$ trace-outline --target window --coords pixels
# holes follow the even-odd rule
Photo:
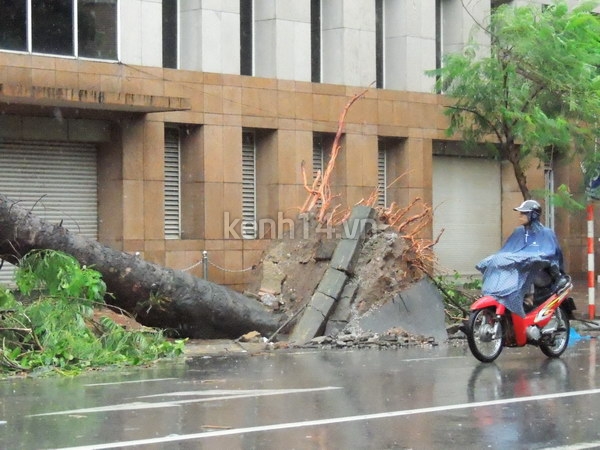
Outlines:
[[[78,56],[97,59],[102,59],[117,60],[117,4],[118,0],[78,0],[76,3],[78,6],[77,18],[78,16]]]
[[[0,0],[0,47],[8,50],[27,51],[27,9],[24,0]]]
[[[181,213],[180,209],[181,199],[181,191],[180,187],[181,175],[181,169],[180,132],[179,128],[173,127],[165,127],[164,138],[164,175],[165,179],[164,184],[164,231],[166,239],[177,239],[181,238]]]
[[[240,75],[253,75],[253,53],[254,48],[253,29],[253,0],[240,0]]]
[[[178,68],[178,31],[179,27],[178,20],[178,10],[179,0],[163,0],[162,5],[162,26],[163,48],[163,67],[168,68]]]
[[[378,197],[377,206],[383,207],[387,207],[387,144],[385,140],[381,139],[378,142]]]
[[[384,47],[384,38],[385,34],[384,21],[384,9],[383,0],[376,0],[375,4],[376,14],[376,88],[384,88]]]
[[[512,0],[492,0],[491,2],[491,6],[492,10],[499,7],[499,6],[512,3]]]
[[[311,0],[311,81],[317,83],[321,81],[321,0]]]
[[[62,55],[74,55],[73,23],[73,3],[69,0],[58,0],[51,2],[46,2],[42,0],[31,0],[31,7],[32,33],[32,51],[38,53]],[[83,35],[87,34],[84,30]]]
[[[254,131],[244,130],[242,134],[242,229],[242,237],[245,239],[255,239],[257,235],[256,196],[256,141]]]
[[[117,60],[117,9],[118,0],[0,0],[0,49],[47,54],[109,60]]]

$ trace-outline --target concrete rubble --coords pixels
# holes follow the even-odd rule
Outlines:
[[[342,294],[347,281],[352,276],[367,233],[374,222],[376,211],[372,208],[361,206],[355,206],[347,222],[348,226],[344,228],[344,235],[337,245],[330,260],[329,267],[325,272],[302,316],[294,328],[289,339],[290,343],[303,344],[322,333],[329,318]]]

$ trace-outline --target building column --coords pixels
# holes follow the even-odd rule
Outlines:
[[[476,0],[463,4],[465,2],[456,1],[441,0],[441,16],[442,20],[440,37],[442,46],[442,53],[445,54],[461,52],[472,37],[476,38],[483,56],[489,52],[490,38],[488,34],[480,28],[474,32],[474,27],[487,24],[491,11],[490,0]]]
[[[396,151],[391,151],[388,155],[388,171],[396,174],[400,178],[388,189],[389,203],[393,201],[400,207],[406,207],[418,197],[427,205],[432,206],[432,153],[433,144],[431,139],[409,137],[399,143]],[[423,237],[431,237],[432,230],[430,225],[424,232],[429,235]]]
[[[180,69],[229,74],[240,74],[240,46],[239,42],[240,28],[239,2],[224,1],[216,2],[193,2],[185,0],[180,2]]]
[[[434,69],[436,65],[436,29],[435,25],[436,15],[436,0],[422,0],[418,2],[409,2],[393,0],[384,0],[384,87],[388,89],[403,90],[417,92],[432,92],[435,79],[426,75],[424,71]]]
[[[255,76],[302,81],[311,81],[311,21],[310,0],[278,0],[272,2],[258,1],[254,2],[255,52]]]
[[[368,86],[376,80],[376,46],[375,23],[375,2],[371,0],[355,0],[351,1],[335,0],[322,1],[322,82],[352,86]]]

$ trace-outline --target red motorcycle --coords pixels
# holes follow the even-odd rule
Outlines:
[[[473,355],[482,362],[490,362],[495,360],[500,354],[504,347],[521,347],[528,344],[538,346],[547,357],[559,357],[566,349],[569,341],[570,331],[570,325],[569,321],[575,308],[573,300],[569,295],[573,287],[570,279],[559,290],[540,302],[535,302],[531,307],[527,308],[525,318],[513,313],[491,296],[484,296],[475,301],[470,308],[471,312],[465,330],[469,347]]]

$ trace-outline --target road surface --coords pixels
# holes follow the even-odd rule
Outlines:
[[[482,364],[472,357],[465,345],[385,350],[275,351],[252,355],[199,356],[178,361],[166,361],[150,367],[95,371],[72,378],[54,377],[0,380],[0,449],[79,449],[134,448],[138,449],[379,449],[579,449],[600,447],[600,370],[596,370],[599,357],[598,340],[586,338],[572,343],[561,359],[548,359],[536,348],[506,349],[495,364]]]

